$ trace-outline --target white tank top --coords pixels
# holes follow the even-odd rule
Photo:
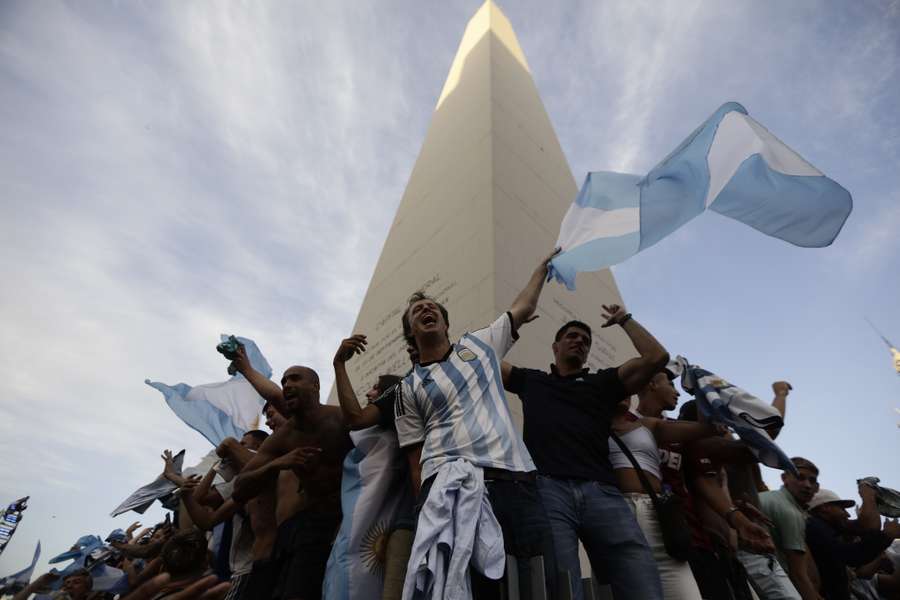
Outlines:
[[[659,480],[661,480],[660,462],[658,445],[651,431],[646,427],[642,425],[638,428],[623,434],[618,434],[619,438],[628,448],[634,456],[637,462],[644,471],[653,475]],[[632,463],[611,437],[608,441],[609,451],[609,459],[613,469],[634,468]]]

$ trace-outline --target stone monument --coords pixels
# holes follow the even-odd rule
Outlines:
[[[383,248],[352,332],[368,335],[368,352],[346,363],[359,400],[382,373],[405,374],[409,368],[400,321],[408,296],[420,289],[444,303],[449,312],[451,341],[463,333],[489,324],[509,307],[541,258],[553,250],[562,217],[579,191],[537,90],[511,24],[494,3],[488,0],[469,21],[434,112],[431,123]],[[553,282],[546,284],[537,313],[541,318],[522,327],[521,337],[506,360],[516,365],[546,369],[552,360],[552,336],[564,322],[576,318],[590,324],[595,333],[588,366],[595,368],[620,364],[636,352],[620,328],[601,329],[601,303],[621,303],[621,296],[610,271],[580,274],[575,294]],[[521,405],[512,394],[509,401],[517,423],[521,427]],[[337,403],[333,389],[328,403]]]

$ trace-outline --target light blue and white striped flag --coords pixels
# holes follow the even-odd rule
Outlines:
[[[233,437],[239,439],[249,430],[257,428],[260,413],[264,402],[249,382],[241,374],[236,374],[227,380],[222,382],[192,386],[182,383],[172,386],[162,383],[145,380],[146,384],[158,390],[163,394],[168,405],[186,424],[200,433],[215,446],[227,437]],[[269,379],[272,374],[272,369],[254,342],[248,338],[236,337],[244,346],[253,368]],[[222,342],[228,339],[228,335],[221,335]]]
[[[351,433],[355,448],[348,453],[343,465],[341,498],[343,519],[328,561],[322,596],[331,600],[381,600],[384,572],[383,557],[393,521],[404,494],[410,494],[406,472],[406,462],[399,449],[396,433],[377,426]]]
[[[852,199],[848,191],[819,171],[748,115],[746,109],[738,103],[730,102],[722,106],[667,157],[645,176],[611,172],[591,172],[562,222],[557,245],[563,251],[551,261],[550,273],[570,289],[575,289],[576,272],[598,270],[621,262],[656,243],[708,208],[742,222],[766,234],[803,247],[821,247],[831,245],[852,210]]]
[[[787,456],[773,440],[767,430],[783,427],[783,417],[776,408],[699,366],[690,364],[684,357],[679,356],[668,367],[669,371],[681,376],[681,385],[684,390],[694,396],[699,410],[709,421],[727,426],[735,432],[754,454],[760,462],[770,467],[787,471],[796,475],[796,468]]]

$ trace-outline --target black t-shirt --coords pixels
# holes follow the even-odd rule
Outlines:
[[[616,484],[608,456],[608,441],[611,422],[617,404],[628,396],[615,367],[589,374],[588,369],[566,377],[558,376],[554,365],[551,373],[531,369],[513,368],[507,389],[519,396],[522,401],[524,416],[524,441],[540,474],[560,478],[590,480]]]
[[[395,404],[399,401],[401,390],[399,382],[386,390],[372,402],[379,410],[379,417],[378,424],[384,428],[396,432],[395,415]]]
[[[846,567],[857,567],[862,566],[874,560],[891,544],[892,540],[880,532],[866,532],[855,542],[846,542],[841,537],[840,532],[820,518],[814,515],[806,521],[806,542],[811,552],[822,581],[822,592],[826,600],[850,600],[852,596],[849,590],[849,583]]]

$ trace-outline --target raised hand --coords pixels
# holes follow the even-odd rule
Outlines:
[[[561,247],[556,247],[551,253],[544,257],[538,265],[536,270],[542,272],[546,275],[549,269],[550,261],[562,251]]]
[[[604,328],[623,323],[626,319],[627,313],[624,307],[617,304],[612,304],[610,305],[602,305],[602,307],[605,312],[600,315],[607,321],[600,327]]]
[[[896,519],[885,521],[883,528],[883,533],[893,539],[900,539],[900,522]]]
[[[340,345],[335,355],[333,362],[335,365],[344,363],[357,354],[362,354],[366,349],[367,339],[365,335],[360,334],[356,334],[343,340]]]
[[[792,388],[791,384],[785,381],[777,381],[772,384],[773,391],[776,396],[787,396],[793,388]]]
[[[133,533],[141,526],[141,522],[135,522],[127,528],[125,533],[128,540],[131,540],[133,537]]]
[[[235,371],[244,374],[252,367],[246,353],[246,350],[243,344],[238,343],[237,348],[237,357],[231,361],[229,368],[229,372]]]

